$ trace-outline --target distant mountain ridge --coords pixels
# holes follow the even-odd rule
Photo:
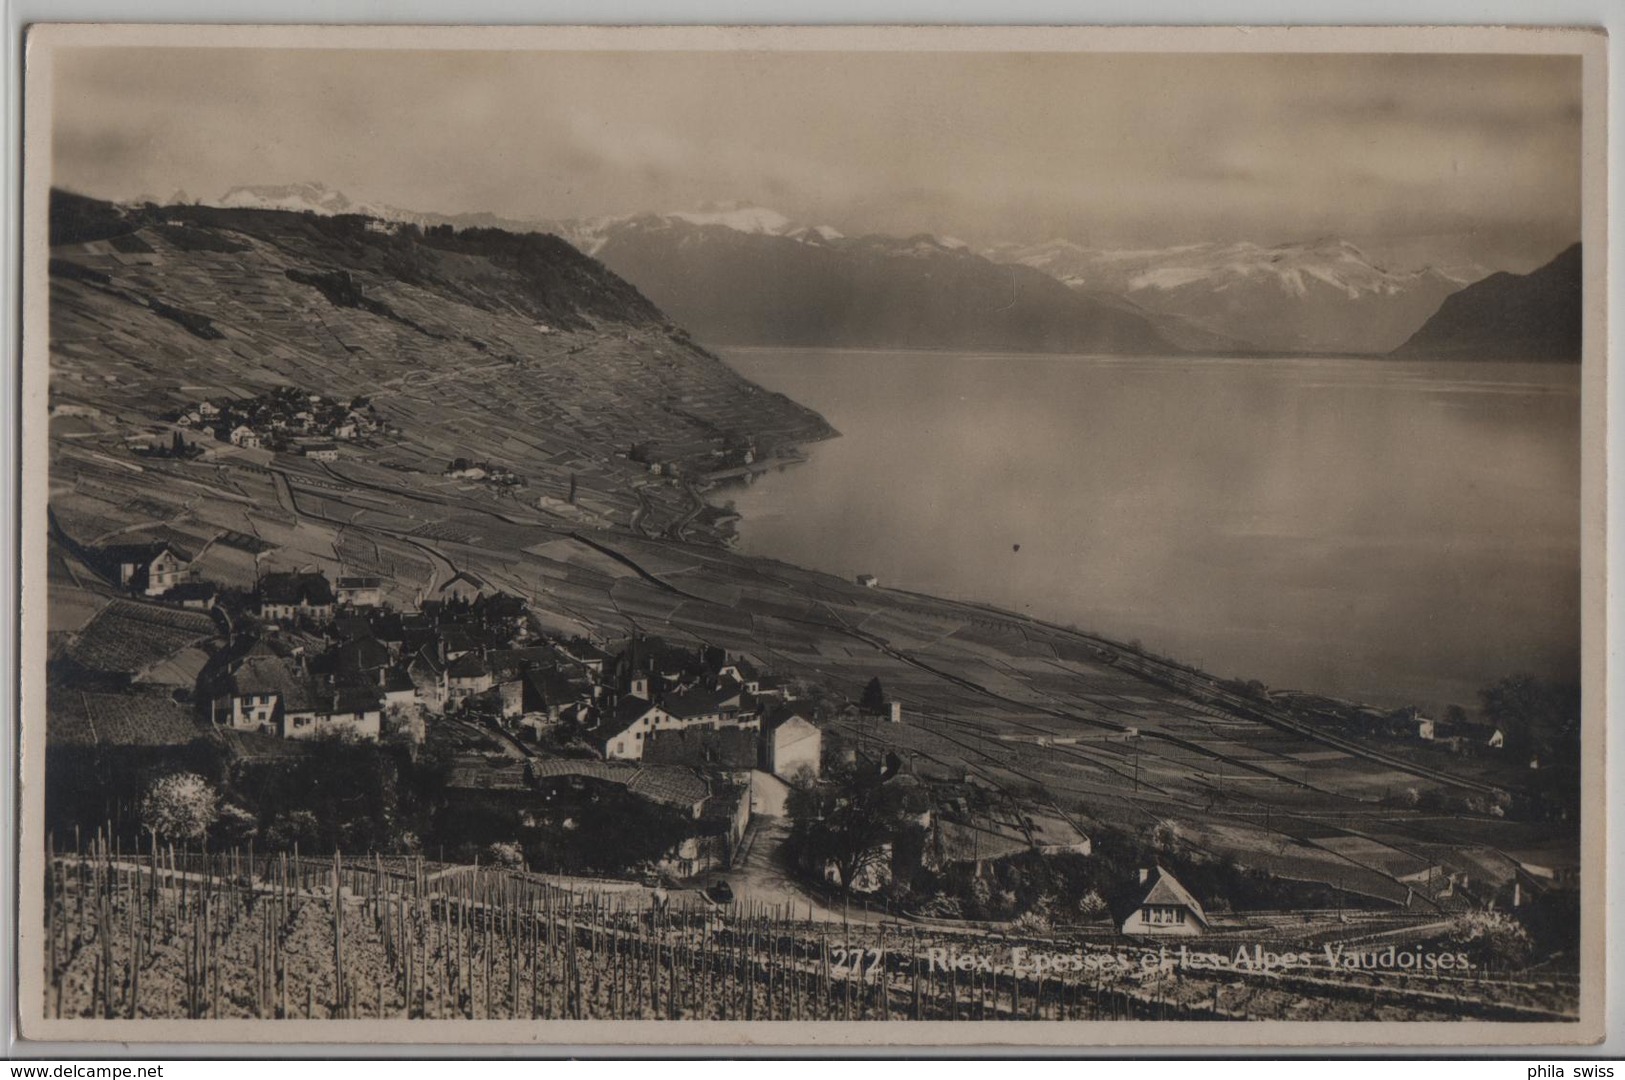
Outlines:
[[[1189,331],[1267,351],[1385,353],[1406,339],[1463,282],[1431,268],[1410,272],[1391,271],[1378,266],[1353,244],[1333,237],[1313,241],[1267,246],[1249,242],[1196,244],[1156,249],[1094,249],[1060,239],[1030,246],[1002,245],[988,250],[989,258],[1036,268],[1086,294],[1121,296],[1155,317],[1175,320]]]
[[[628,280],[702,340],[719,344],[818,347],[896,347],[1090,353],[1163,354],[1181,351],[1147,317],[1129,307],[1076,293],[1040,270],[994,263],[955,238],[935,235],[848,237],[828,225],[804,225],[762,208],[736,207],[722,210],[639,215],[560,225],[560,234]]]
[[[1524,275],[1497,273],[1466,287],[1444,300],[1436,313],[1392,354],[1399,357],[1580,362],[1581,357],[1583,288],[1582,246],[1576,243],[1536,270]]]
[[[405,209],[383,203],[353,201],[343,193],[316,180],[280,185],[249,185],[233,187],[216,199],[203,201],[202,205],[226,209],[261,209],[331,216],[350,214],[427,228],[448,225],[454,228],[494,228],[513,233],[549,232],[560,233],[556,225],[547,221],[514,219],[487,212],[449,214]],[[167,201],[171,204],[191,202],[179,191]],[[137,202],[157,201],[143,198]]]
[[[935,348],[1088,353],[1329,353],[1383,355],[1407,345],[1444,302],[1483,270],[1387,269],[1352,243],[1334,237],[1272,246],[1243,241],[1138,249],[1098,249],[1061,239],[1031,245],[997,244],[978,252],[952,236],[849,236],[829,224],[808,225],[770,208],[746,203],[707,204],[693,209],[578,219],[518,220],[487,213],[440,214],[356,201],[318,182],[234,187],[213,203],[218,206],[337,215],[352,214],[427,228],[495,228],[514,233],[551,233],[609,266],[702,340],[724,345]]]

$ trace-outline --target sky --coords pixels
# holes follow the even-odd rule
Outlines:
[[[1105,248],[1242,240],[1273,244],[1336,235],[1402,264],[1475,260],[1493,269],[1529,270],[1580,237],[1580,89],[1579,58],[1481,55],[1302,55],[762,52],[436,52],[191,48],[84,48],[56,54],[53,182],[83,193],[119,200],[184,192],[207,203],[234,186],[319,181],[359,201],[444,213],[486,211],[523,220],[589,217],[748,201],[851,234],[937,232],[981,245],[1062,238]]]

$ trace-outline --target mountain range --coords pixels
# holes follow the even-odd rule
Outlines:
[[[1326,238],[1310,242],[1267,246],[1249,242],[1193,244],[1159,249],[1090,249],[1062,239],[1028,247],[1000,246],[989,253],[998,260],[1038,268],[1086,295],[1121,297],[1147,312],[1223,342],[1270,352],[1386,353],[1406,340],[1438,307],[1442,300],[1466,283],[1430,268],[1408,273],[1385,270],[1349,241]]]
[[[568,230],[564,234],[621,276],[635,282],[655,303],[702,340],[719,344],[824,347],[948,348],[1086,353],[1162,354],[1179,351],[1144,314],[1076,292],[1050,276],[1027,267],[997,264],[951,238],[930,235],[846,237],[833,228],[797,225],[780,216],[732,213],[643,215]],[[742,215],[753,228],[738,228]]]
[[[802,223],[774,210],[749,204],[715,204],[689,210],[564,220],[517,220],[490,214],[435,214],[353,201],[319,183],[234,188],[216,201],[223,206],[368,216],[430,228],[441,226],[555,233],[630,282],[699,339],[721,345],[930,348],[1134,354],[1199,353],[1386,354],[1408,345],[1445,301],[1486,271],[1479,267],[1391,269],[1349,242],[1334,237],[1272,246],[1243,241],[1138,249],[1091,248],[1063,239],[1028,245],[1001,243],[978,250],[948,235],[847,235],[830,225]],[[1442,338],[1428,336],[1415,349],[1447,351]]]

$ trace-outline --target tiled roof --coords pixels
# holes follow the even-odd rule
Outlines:
[[[1146,889],[1139,902],[1139,906],[1153,905],[1168,906],[1184,906],[1193,911],[1201,922],[1207,922],[1205,913],[1201,905],[1185,888],[1181,883],[1161,867],[1157,867],[1152,872]]]
[[[657,730],[649,733],[644,742],[641,759],[649,764],[668,764],[729,769],[750,769],[756,767],[758,755],[758,740],[756,731],[739,728],[726,727],[719,729]]]
[[[694,688],[685,693],[668,695],[662,702],[662,709],[675,718],[684,719],[722,711],[722,703],[735,695],[724,691],[701,688]]]
[[[189,600],[211,600],[218,595],[219,589],[211,582],[184,582],[170,587],[163,595],[163,599],[168,602],[181,602]]]
[[[622,730],[648,713],[657,708],[653,703],[627,694],[616,703],[611,716],[611,723],[615,731]]]
[[[328,579],[322,573],[274,573],[267,575],[261,580],[259,594],[262,602],[287,605],[329,606],[335,601]]]
[[[337,588],[345,590],[379,589],[383,584],[382,579],[377,577],[341,577],[337,579]]]
[[[245,659],[230,676],[229,685],[235,695],[264,694],[278,694],[285,711],[303,711],[312,707],[312,696],[306,679],[287,661],[280,658],[255,656]]]
[[[673,805],[691,806],[707,797],[709,790],[704,780],[690,769],[678,766],[647,766],[638,770],[627,785],[629,790],[646,798]]]
[[[339,669],[345,671],[374,671],[388,666],[391,660],[391,656],[386,646],[372,638],[362,638],[345,642],[339,646],[338,653]]]
[[[153,604],[114,599],[81,629],[68,651],[70,657],[88,669],[113,673],[135,673],[155,665],[185,648],[215,636],[217,629],[212,618],[205,613]]]
[[[490,668],[486,661],[476,653],[468,653],[453,662],[447,672],[451,678],[477,678],[490,673]]]
[[[799,718],[811,724],[811,719],[806,712],[790,704],[781,704],[770,711],[765,718],[763,725],[766,730],[773,730],[794,718]]]
[[[406,670],[399,668],[392,668],[386,673],[383,689],[389,692],[409,691],[414,689],[415,685]]]

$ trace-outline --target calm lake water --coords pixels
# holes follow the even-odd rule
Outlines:
[[[740,549],[847,576],[873,572],[887,585],[986,602],[1128,640],[1224,674],[1389,703],[1477,705],[1477,689],[1513,672],[1579,678],[1579,371],[1568,366],[1266,359],[1148,359],[864,351],[738,349],[726,357],[744,376],[818,410],[844,434],[811,449],[811,461],[714,494],[740,511]]]

